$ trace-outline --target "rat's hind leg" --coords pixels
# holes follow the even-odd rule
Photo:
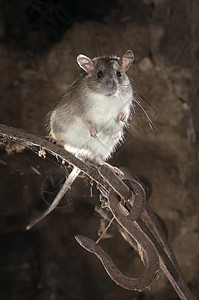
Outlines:
[[[100,166],[102,165],[106,165],[112,169],[116,174],[120,176],[124,176],[124,173],[118,168],[114,166],[113,166],[106,162],[101,159],[103,158],[97,157],[95,159],[96,163]]]

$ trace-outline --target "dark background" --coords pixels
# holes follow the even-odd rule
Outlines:
[[[198,148],[199,121],[198,86],[198,71],[199,49],[198,41],[199,23],[199,4],[197,0],[186,1],[156,0],[80,1],[54,0],[20,0],[4,1],[0,0],[0,122],[9,125],[24,129],[32,134],[45,135],[45,115],[55,106],[66,87],[75,77],[79,70],[76,61],[76,56],[81,53],[91,57],[108,54],[123,55],[128,49],[132,49],[136,58],[128,73],[132,79],[135,92],[157,129],[152,130],[138,106],[126,136],[126,142],[118,150],[110,163],[119,167],[124,166],[135,174],[141,174],[148,177],[154,189],[149,204],[164,220],[168,228],[169,240],[185,279],[194,294],[198,296],[199,272],[199,253]],[[2,144],[0,151],[0,299],[72,300],[97,299],[102,300],[179,299],[164,274],[159,271],[159,279],[151,283],[151,289],[141,293],[126,291],[111,281],[96,257],[83,250],[74,239],[74,234],[83,234],[97,240],[99,230],[105,226],[95,211],[95,205],[100,205],[99,197],[94,184],[92,197],[90,197],[90,182],[85,178],[78,178],[72,189],[65,197],[58,208],[29,232],[25,232],[26,225],[45,210],[60,186],[64,178],[64,171],[57,160],[49,155],[44,159],[39,158],[33,151],[12,143]],[[117,264],[121,271],[130,276],[138,276],[143,269],[138,256],[122,238],[113,225],[107,233],[107,238],[101,243]]]

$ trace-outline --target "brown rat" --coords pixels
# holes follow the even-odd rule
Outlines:
[[[123,129],[126,124],[129,117],[133,98],[133,91],[132,86],[126,72],[134,59],[133,51],[129,50],[121,58],[114,56],[108,56],[98,57],[91,59],[88,57],[80,54],[77,58],[78,64],[85,72],[78,77],[67,89],[63,95],[59,104],[52,112],[50,118],[50,133],[53,138],[64,146],[67,151],[71,152],[80,158],[100,161],[104,161],[110,157],[117,145],[123,139]]]
[[[58,105],[50,114],[50,133],[57,143],[63,145],[65,149],[82,159],[94,160],[95,162],[102,163],[111,156],[116,146],[123,139],[123,129],[129,117],[133,98],[133,92],[131,84],[126,72],[134,58],[133,52],[129,49],[120,60],[118,56],[108,56],[98,57],[91,59],[83,55],[77,56],[77,61],[80,66],[85,72],[67,88]],[[76,167],[74,167],[53,202],[43,214],[31,222],[26,228],[29,229],[41,220],[53,210],[58,204],[65,193],[78,175],[81,170]],[[116,168],[113,169],[121,175],[122,172]]]

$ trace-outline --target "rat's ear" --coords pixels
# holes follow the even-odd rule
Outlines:
[[[130,50],[128,50],[123,56],[120,61],[120,62],[122,66],[125,71],[129,68],[131,64],[134,60],[134,55],[132,51]]]
[[[78,63],[80,67],[88,73],[90,73],[94,68],[94,64],[92,60],[88,57],[84,55],[80,54],[81,55],[78,55],[77,59],[77,63]]]

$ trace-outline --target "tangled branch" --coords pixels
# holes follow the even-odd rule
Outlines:
[[[115,219],[121,226],[127,241],[138,251],[145,254],[147,258],[147,268],[144,274],[137,278],[130,278],[121,273],[108,255],[98,244],[86,237],[82,236],[76,236],[76,239],[82,247],[95,254],[102,262],[109,276],[118,284],[127,289],[142,291],[156,276],[156,274],[160,267],[167,277],[181,300],[193,300],[197,299],[192,294],[185,282],[177,265],[172,251],[169,246],[167,239],[156,216],[149,206],[145,201],[145,192],[141,184],[132,178],[124,182],[106,165],[102,165],[98,169],[82,161],[70,153],[42,137],[36,136],[15,128],[0,124],[0,136],[6,140],[8,139],[22,144],[26,147],[31,148],[38,148],[38,155],[45,158],[47,154],[46,151],[58,158],[63,162],[73,166],[74,175],[81,171],[97,183],[100,187],[102,193],[108,200],[108,207]],[[57,196],[50,207],[42,216],[31,223],[30,226],[34,225],[38,221],[52,211],[57,203]],[[145,220],[149,222],[154,231],[151,231],[147,225]],[[67,187],[67,182],[65,182],[65,190]],[[65,191],[61,189],[60,193]]]

